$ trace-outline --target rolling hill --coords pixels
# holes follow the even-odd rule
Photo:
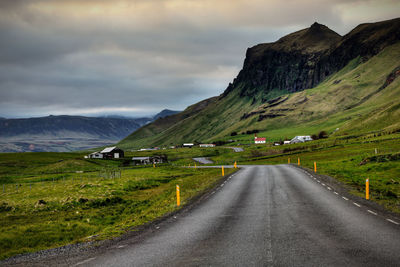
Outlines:
[[[237,133],[236,140],[251,140],[251,136],[244,134],[248,131],[257,130],[270,141],[293,137],[295,135],[313,134],[323,130],[338,136],[400,130],[400,106],[398,102],[400,95],[400,82],[397,78],[400,74],[400,18],[376,23],[361,24],[344,36],[339,35],[325,26],[315,23],[310,27],[285,36],[273,43],[260,44],[248,49],[243,67],[239,74],[220,96],[207,99],[191,106],[181,113],[157,120],[139,129],[121,141],[118,145],[127,148],[138,148],[144,146],[179,144],[183,142],[208,142],[231,139],[231,133]]]

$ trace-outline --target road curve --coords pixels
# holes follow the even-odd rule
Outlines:
[[[245,150],[243,148],[239,147],[227,147],[233,149],[235,153],[236,152],[242,152]]]
[[[94,253],[79,259],[72,257],[58,264],[85,266],[245,266],[400,266],[400,226],[378,215],[372,213],[365,207],[341,195],[300,169],[289,165],[275,166],[246,166],[211,193],[208,198],[188,212],[162,225],[139,240],[118,244],[98,254]]]
[[[211,164],[214,162],[209,159],[205,157],[195,157],[197,158],[193,158],[193,160],[202,164]]]

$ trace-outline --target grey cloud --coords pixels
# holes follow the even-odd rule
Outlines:
[[[82,1],[0,1],[0,112],[0,116],[15,114],[36,114],[64,110],[68,112],[91,109],[133,107],[148,111],[166,108],[180,109],[208,97],[220,94],[241,68],[246,48],[262,42],[271,42],[288,33],[308,26],[316,20],[343,34],[353,26],[346,24],[336,6],[346,4],[350,1],[313,1],[309,0],[280,2],[251,1],[214,1],[213,5],[193,10],[193,14],[169,9],[166,1],[156,0],[122,1],[131,5],[151,5],[145,12],[154,12],[130,17],[109,16],[104,18],[95,15],[81,16],[64,13],[42,11],[37,5],[71,2],[79,5]],[[110,1],[93,1],[83,3],[109,4]],[[351,1],[360,5],[364,1]],[[211,4],[210,0],[200,1]],[[188,3],[199,3],[193,0]],[[222,2],[230,6],[222,6]]]

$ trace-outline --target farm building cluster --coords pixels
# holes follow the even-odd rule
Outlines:
[[[138,157],[132,157],[133,166],[134,165],[142,165],[151,164],[166,163],[168,162],[167,157],[166,155],[154,155],[156,156]]]
[[[282,145],[291,144],[302,143],[310,141],[313,141],[312,137],[308,135],[304,135],[306,136],[296,136],[292,139],[290,140],[286,140],[282,142],[275,142],[274,144],[275,146]],[[256,144],[265,144],[266,142],[266,138],[262,138],[258,137],[255,135],[254,142]]]
[[[102,150],[103,151],[98,152],[94,152],[85,157],[88,157],[86,158],[99,159],[114,159],[123,158],[124,156],[124,152],[123,150],[119,148],[114,146],[115,147],[107,147]]]

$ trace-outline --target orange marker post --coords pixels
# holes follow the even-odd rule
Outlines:
[[[314,171],[316,174],[317,170],[317,166],[315,160],[314,162]]]
[[[153,162],[153,168],[155,168],[155,164]]]
[[[222,176],[224,176],[224,166],[222,166]]]
[[[368,201],[370,197],[369,194],[369,179],[366,179],[366,198]]]
[[[235,160],[234,166],[235,170],[237,168],[237,164]]]
[[[179,185],[176,185],[176,190],[177,204],[178,208],[180,205],[180,192]]]
[[[290,164],[290,158],[288,158],[288,164]]]
[[[300,167],[300,158],[298,156],[298,164]]]

